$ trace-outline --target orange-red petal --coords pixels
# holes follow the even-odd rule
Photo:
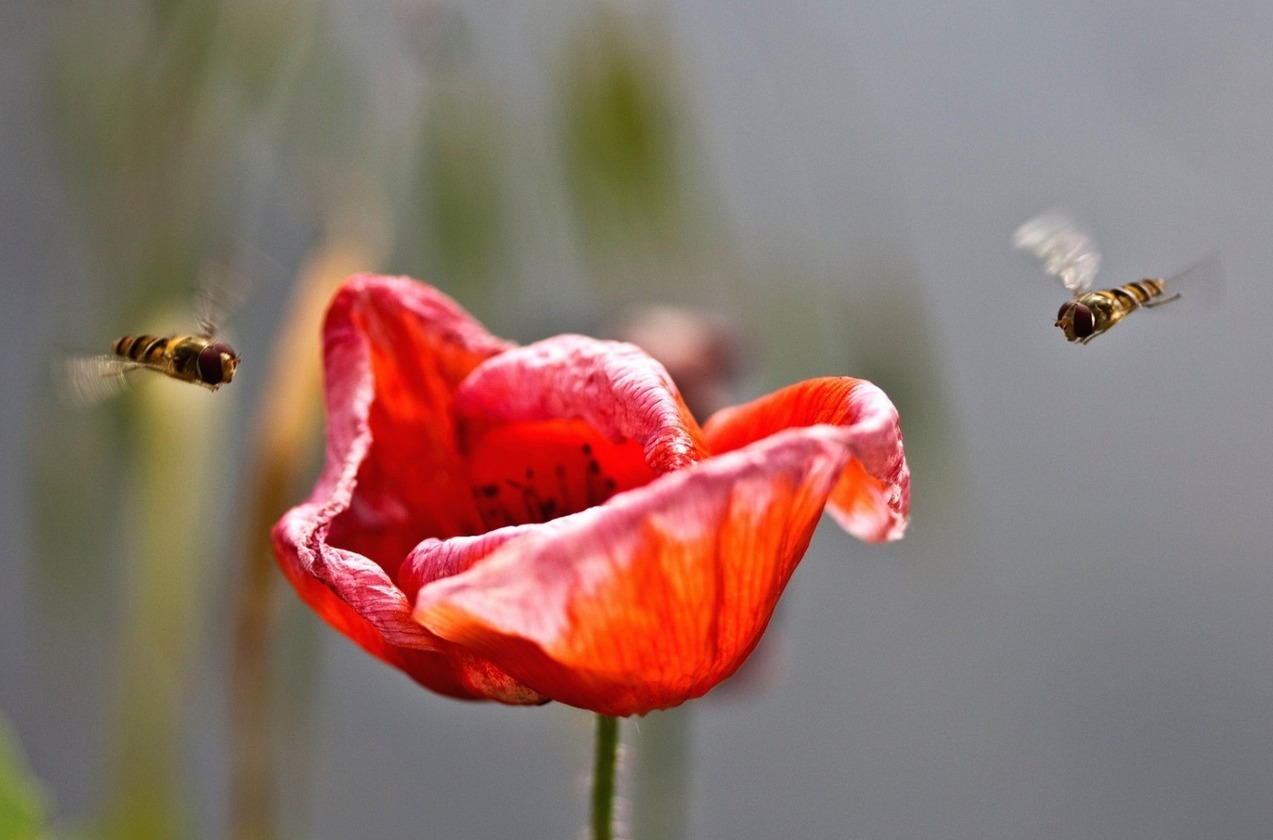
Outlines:
[[[634,345],[573,335],[562,335],[508,351],[482,364],[463,384],[456,395],[456,409],[463,415],[498,422],[531,422],[549,420],[580,420],[614,441],[631,440],[643,445],[649,467],[659,473],[685,467],[706,457],[700,430],[663,366]]]
[[[850,431],[853,458],[848,461],[828,503],[828,511],[850,534],[869,542],[899,539],[904,533],[910,505],[910,479],[896,407],[880,389],[868,381],[845,377],[830,377],[804,381],[740,406],[720,410],[704,424],[704,435],[713,454],[735,450],[788,428],[828,424]]]
[[[506,529],[467,540],[433,541],[420,546],[410,562],[465,570],[433,581],[419,589],[415,617],[432,634],[473,653],[547,697],[606,714],[624,715],[673,706],[702,694],[734,672],[757,643],[794,568],[803,555],[826,500],[851,455],[846,428],[821,427],[780,433],[749,447],[661,476],[649,485],[615,496],[603,505],[549,523]]]
[[[303,599],[328,622],[376,656],[400,668],[433,690],[456,696],[475,696],[456,679],[450,659],[439,651],[437,641],[410,618],[411,604],[393,582],[399,562],[422,536],[468,532],[479,520],[468,500],[468,487],[456,450],[450,400],[460,380],[485,359],[512,346],[490,335],[452,300],[431,287],[408,279],[359,275],[347,281],[330,305],[324,328],[324,387],[328,421],[326,463],[308,502],[290,510],[274,528],[274,545],[280,565]]]

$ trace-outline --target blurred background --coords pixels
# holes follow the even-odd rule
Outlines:
[[[411,274],[445,289],[498,334],[525,342],[566,330],[625,336],[654,324],[640,309],[655,303],[706,314],[726,345],[706,393],[738,400],[811,376],[843,373],[874,379],[899,405],[914,482],[911,531],[900,544],[867,548],[824,522],[755,660],[736,678],[688,708],[624,723],[628,837],[1265,838],[1273,835],[1273,444],[1269,443],[1273,217],[1273,6],[1262,2],[835,2],[367,0],[7,0],[0,8],[0,557],[0,836],[246,838],[268,823],[279,838],[581,836],[593,720],[566,706],[519,709],[444,700],[363,654],[300,607],[261,547],[264,524],[307,493],[318,463],[316,302],[355,269]],[[192,328],[189,302],[209,266],[233,266],[251,290],[225,330],[245,360],[233,385],[219,393],[148,380],[109,405],[72,410],[57,401],[51,363],[63,352],[103,352],[120,333]],[[1054,204],[1080,215],[1104,246],[1103,286],[1173,273],[1215,250],[1225,275],[1200,279],[1179,304],[1135,315],[1087,347],[1069,346],[1051,323],[1066,293],[1009,243],[1016,225]]]

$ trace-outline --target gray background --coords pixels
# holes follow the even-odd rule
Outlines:
[[[751,678],[695,704],[680,720],[689,742],[689,835],[698,838],[1262,838],[1273,836],[1273,580],[1269,433],[1273,240],[1273,5],[1261,2],[746,3],[692,0],[656,5],[678,53],[705,166],[719,189],[723,222],[750,282],[790,293],[806,324],[786,330],[795,358],[770,341],[756,383],[838,372],[872,376],[898,398],[915,474],[912,532],[903,543],[869,550],[825,523],[792,583]],[[1,13],[0,321],[0,702],[64,821],[88,819],[100,796],[110,638],[95,622],[40,618],[51,600],[39,583],[30,439],[47,416],[47,357],[65,336],[90,265],[68,213],[44,98],[55,13],[38,3],[8,2]],[[302,753],[282,781],[290,837],[573,837],[583,824],[591,719],[579,710],[462,704],[427,694],[324,629],[309,628],[318,650]],[[1102,240],[1106,285],[1173,272],[1215,249],[1227,277],[1174,306],[1137,315],[1088,347],[1069,347],[1050,322],[1064,294],[1008,243],[1015,225],[1055,203],[1077,212]],[[489,85],[519,115],[540,113],[556,29],[572,19],[568,4],[478,2],[460,5]],[[224,648],[212,623],[190,695],[188,779],[199,837],[219,837],[224,827]],[[574,295],[570,263],[538,244],[508,267],[524,297],[543,306],[504,332],[533,339],[540,323],[573,326],[551,310]],[[380,4],[332,1],[318,9],[371,66],[387,13]],[[261,358],[284,293],[268,288],[243,317],[237,334]],[[865,306],[886,282],[905,283],[916,295],[901,311]],[[285,224],[262,244],[286,261],[297,249]],[[375,89],[392,104],[395,83],[390,72]],[[251,406],[255,387],[247,376],[238,407]],[[226,602],[224,580],[209,588],[215,603]]]

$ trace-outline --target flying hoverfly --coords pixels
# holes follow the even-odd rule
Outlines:
[[[240,301],[243,286],[242,279],[219,272],[215,277],[206,277],[198,293],[198,332],[168,335],[130,334],[119,337],[112,343],[108,354],[69,357],[64,360],[63,384],[72,400],[82,404],[92,403],[112,395],[127,386],[127,375],[138,370],[149,370],[179,381],[198,384],[213,392],[232,380],[241,358],[229,344],[216,338],[221,319]]]
[[[1104,290],[1088,291],[1100,266],[1100,256],[1094,241],[1069,219],[1059,214],[1045,214],[1030,220],[1017,229],[1013,238],[1015,247],[1030,252],[1041,262],[1045,272],[1058,278],[1074,296],[1060,307],[1055,325],[1063,330],[1067,340],[1084,344],[1107,331],[1130,313],[1141,307],[1152,308],[1180,299],[1180,292],[1164,297],[1168,281],[1160,278],[1148,278]]]

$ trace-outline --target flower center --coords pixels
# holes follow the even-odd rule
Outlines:
[[[618,492],[648,483],[655,475],[645,463],[643,447],[630,440],[614,442],[604,438],[582,421],[550,421],[501,424],[478,430],[470,429],[467,439],[473,503],[487,530],[505,526],[543,522],[601,504]]]

